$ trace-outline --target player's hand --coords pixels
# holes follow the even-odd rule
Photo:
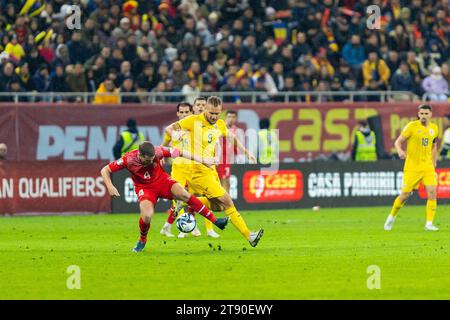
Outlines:
[[[398,154],[399,158],[403,160],[406,159],[406,153],[404,151],[400,151]]]
[[[178,131],[173,131],[172,136],[172,140],[177,141],[181,140],[185,133],[186,132],[184,132],[180,130],[176,130]]]
[[[108,191],[111,197],[120,197],[120,194],[117,189],[113,186],[112,187],[108,189]]]

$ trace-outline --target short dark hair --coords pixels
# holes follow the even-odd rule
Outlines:
[[[207,101],[207,98],[203,96],[201,96],[197,97],[194,101],[194,104],[198,101],[200,100],[201,102],[201,100],[206,101]]]
[[[428,104],[421,104],[420,106],[419,104],[418,110],[422,110],[423,109],[427,110],[432,111],[432,106]]]
[[[153,144],[148,141],[143,141],[139,146],[139,151],[140,155],[144,156],[153,157],[155,154],[155,149]]]
[[[127,121],[126,125],[128,126],[126,127],[133,129],[131,128],[135,128],[137,127],[137,123],[135,119],[131,118],[130,117]]]
[[[237,112],[234,110],[227,110],[226,112],[227,116],[229,114],[233,114],[237,115]]]
[[[222,101],[219,97],[215,96],[212,96],[207,99],[207,104],[209,104],[215,107],[217,107],[221,105],[222,105]]]
[[[188,106],[190,111],[192,112],[193,110],[193,106],[188,102],[185,101],[178,103],[176,109],[177,107],[177,112],[179,112],[180,107],[184,107]]]
[[[266,118],[264,118],[259,121],[260,130],[261,129],[269,129],[270,125],[270,120]]]

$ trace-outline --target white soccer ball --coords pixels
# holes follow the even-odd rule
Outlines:
[[[196,225],[196,220],[194,216],[192,214],[188,213],[183,213],[185,214],[180,215],[178,219],[176,221],[176,225],[179,231],[186,233],[190,233],[191,232],[195,229]]]

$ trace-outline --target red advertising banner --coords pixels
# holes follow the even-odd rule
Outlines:
[[[31,212],[43,213],[82,212],[111,212],[111,200],[99,172],[105,163],[97,161],[62,161],[23,162],[0,162],[0,214]]]
[[[136,118],[139,129],[147,139],[157,144],[162,143],[164,127],[177,120],[175,105],[123,105],[117,106],[105,105],[63,104],[59,105],[31,104],[24,105],[2,104],[0,108],[0,141],[7,142],[9,149],[9,160],[111,160],[113,147],[128,118]],[[319,154],[329,154],[335,152],[350,152],[354,135],[359,120],[374,116],[380,116],[382,126],[385,149],[391,153],[394,149],[394,142],[405,125],[410,121],[416,119],[417,103],[362,103],[336,103],[280,104],[275,103],[259,104],[224,104],[224,110],[232,109],[238,111],[238,126],[244,129],[259,130],[259,120],[266,118],[270,120],[271,128],[279,130],[279,148],[281,160],[301,161]],[[433,103],[433,120],[439,127],[441,137],[443,130],[443,117],[450,112],[450,103]]]
[[[262,175],[260,170],[256,171],[247,171],[243,177],[243,196],[246,202],[250,203],[285,202],[298,201],[302,199],[303,195],[303,174],[298,170],[280,170],[266,175]]]

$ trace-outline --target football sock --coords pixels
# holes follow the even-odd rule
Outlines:
[[[230,218],[231,222],[242,235],[248,240],[250,239],[250,233],[251,233],[246,224],[244,220],[241,216],[240,214],[234,206],[230,207],[225,210],[225,214]]]
[[[173,221],[174,223],[176,217],[174,215],[174,207],[172,206],[171,208],[167,210],[168,217],[167,220],[166,224],[167,222],[169,225],[173,224]]]
[[[207,219],[205,219],[205,226],[207,231],[209,231],[213,230],[213,223]]]
[[[191,196],[187,202],[188,205],[196,212],[203,216],[209,220],[213,223],[217,222],[216,221],[216,218],[214,214],[208,209],[208,207],[203,204],[199,199],[192,195]]]
[[[396,217],[400,209],[404,206],[405,202],[401,202],[400,198],[398,197],[397,197],[394,202],[393,207],[392,207],[390,215],[393,217]]]
[[[141,217],[139,221],[140,233],[140,238],[139,240],[144,243],[146,243],[147,239],[147,235],[150,227],[150,223],[146,224],[142,218]]]
[[[433,222],[437,207],[437,200],[429,200],[427,201],[426,210],[426,217],[427,223],[431,223],[430,224]]]

